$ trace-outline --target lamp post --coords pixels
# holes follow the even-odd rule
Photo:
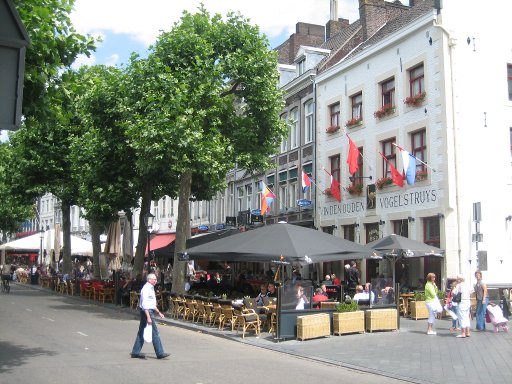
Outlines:
[[[149,212],[144,215],[144,221],[147,231],[147,239],[148,259],[148,274],[150,271],[150,250],[151,252],[150,245],[150,234],[152,229],[153,221],[155,216]]]

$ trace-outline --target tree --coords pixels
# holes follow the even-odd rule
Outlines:
[[[202,6],[196,14],[186,12],[170,32],[160,34],[146,61],[132,61],[131,67],[144,81],[132,80],[138,76],[129,76],[140,95],[136,100],[127,130],[130,141],[139,155],[136,161],[137,168],[145,171],[149,187],[163,176],[174,175],[179,181],[179,209],[177,227],[176,252],[182,251],[190,234],[188,212],[188,200],[192,196],[208,199],[224,187],[226,172],[237,163],[247,169],[264,169],[285,134],[285,127],[278,117],[283,105],[282,93],[278,88],[277,58],[274,52],[269,51],[267,39],[259,34],[259,30],[240,15],[229,13],[224,21],[220,15],[211,16]],[[185,268],[184,263],[174,258],[173,290],[182,290]],[[153,190],[142,192],[141,217],[149,208]],[[138,248],[135,260],[143,255]]]

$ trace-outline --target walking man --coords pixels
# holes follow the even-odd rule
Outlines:
[[[145,354],[140,353],[144,343],[143,332],[147,324],[152,324],[152,341],[155,352],[158,359],[168,358],[169,354],[164,352],[161,342],[156,322],[154,318],[155,311],[162,319],[164,316],[157,307],[156,295],[154,290],[154,286],[157,282],[156,274],[150,273],[147,277],[147,281],[140,293],[140,304],[139,302],[140,319],[139,328],[131,354],[132,358],[146,359]]]

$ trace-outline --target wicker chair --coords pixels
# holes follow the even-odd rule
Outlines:
[[[196,315],[195,322],[198,323],[199,323],[199,321],[205,322],[205,302],[202,300],[197,300],[196,305]]]
[[[227,326],[230,325],[232,330],[233,332],[237,323],[237,317],[235,313],[233,308],[223,307],[221,307],[222,315],[219,326],[219,329],[223,329]]]
[[[213,303],[213,317],[211,322],[211,326],[216,326],[216,324],[219,328],[220,330],[220,325],[223,318],[222,308],[220,304],[216,303]]]
[[[113,304],[114,302],[115,291],[113,287],[103,287],[99,289],[98,294],[98,300],[103,301],[101,302],[105,303],[105,300],[110,300]]]
[[[184,320],[192,320],[193,323],[197,314],[197,303],[194,299],[190,298],[186,298],[185,301],[185,310],[184,317],[183,315]]]
[[[204,311],[203,324],[204,326],[207,322],[209,326],[212,326],[212,322],[214,318],[215,314],[214,312],[213,305],[209,303],[205,303],[204,306]]]
[[[243,309],[241,312],[236,314],[236,319],[237,333],[240,326],[242,329],[242,338],[244,338],[246,331],[250,330],[254,330],[256,336],[259,336],[261,332],[261,321],[258,315],[253,309]]]
[[[135,291],[130,291],[130,306],[132,309],[136,309],[137,308],[139,303],[140,293],[139,293]]]

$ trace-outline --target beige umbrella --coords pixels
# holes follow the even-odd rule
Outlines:
[[[125,215],[124,217],[120,218],[123,222],[122,229],[123,227],[122,236],[122,246],[123,264],[129,265],[133,258],[133,233],[132,224]]]
[[[44,259],[44,263],[47,267],[50,264],[51,258],[52,244],[51,246],[52,241],[51,236],[52,233],[51,230],[47,230],[46,233],[46,254]]]
[[[59,259],[61,248],[61,228],[60,224],[55,224],[54,239],[54,246],[53,246],[55,261],[54,259],[57,268],[58,270]]]
[[[121,234],[121,229],[120,220],[116,220],[110,224],[104,248],[104,254],[108,255],[110,259],[109,266],[111,270],[116,271],[121,268],[121,260],[120,262],[121,254],[121,240],[120,242]]]

